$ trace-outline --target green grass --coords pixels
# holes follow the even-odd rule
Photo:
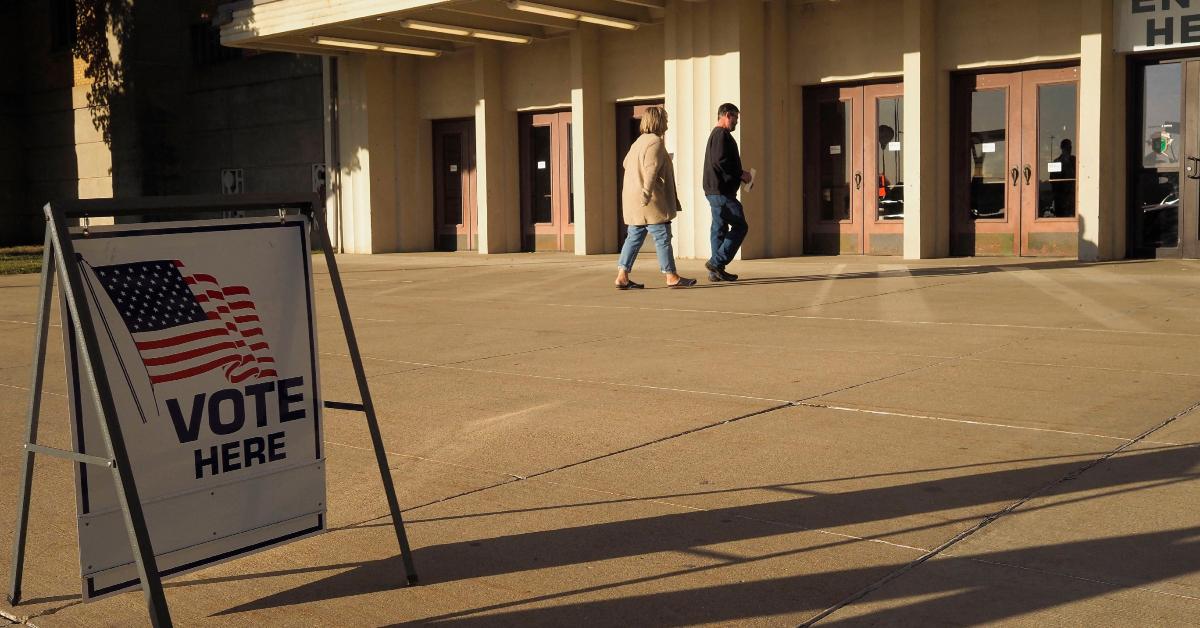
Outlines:
[[[17,246],[0,248],[0,275],[36,273],[41,270],[42,246]]]

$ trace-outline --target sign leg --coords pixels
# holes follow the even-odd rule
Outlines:
[[[80,361],[99,416],[103,439],[114,463],[112,472],[135,563],[147,604],[151,622],[155,628],[167,627],[172,625],[141,503],[133,476],[127,451],[100,350],[96,325],[92,318],[90,308],[84,306],[80,300],[85,298],[79,265],[63,216],[48,204],[45,209],[60,279],[60,284],[73,324],[79,347]]]
[[[324,220],[324,212],[318,210],[314,215],[315,229],[320,235],[320,244],[323,250],[357,382],[372,443],[397,538],[408,583],[412,585],[417,584],[418,579],[391,475],[386,456],[386,452],[374,408],[345,295]]]
[[[34,444],[37,438],[47,339],[55,269],[49,225],[45,237],[34,348],[32,375],[28,408],[25,444]],[[13,539],[13,554],[11,566],[8,602],[14,606],[20,603],[26,540],[33,476],[34,454],[32,450],[24,449],[19,483],[18,512]]]

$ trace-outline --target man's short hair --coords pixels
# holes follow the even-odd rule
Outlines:
[[[740,114],[740,111],[737,106],[731,103],[724,103],[719,106],[718,113],[718,118],[723,117],[728,114]]]

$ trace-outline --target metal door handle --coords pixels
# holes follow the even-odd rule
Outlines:
[[[855,186],[855,190],[861,190],[861,188],[863,177],[861,172],[856,172],[854,176]]]
[[[1032,169],[1027,163],[1024,167],[1024,171],[1025,183],[1028,186],[1030,183],[1032,176]]]
[[[1013,186],[1018,186],[1020,177],[1020,172],[1017,167],[1013,167],[1010,172],[1011,177]]]
[[[1188,179],[1196,180],[1200,179],[1200,158],[1189,156],[1187,158],[1188,165],[1186,167],[1186,174]]]

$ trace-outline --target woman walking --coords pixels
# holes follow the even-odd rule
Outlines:
[[[696,280],[679,276],[676,271],[672,246],[671,221],[680,209],[677,193],[673,165],[665,147],[663,136],[668,128],[667,114],[664,108],[656,106],[646,110],[641,119],[641,135],[633,144],[623,162],[625,170],[622,195],[624,221],[627,226],[627,236],[620,255],[615,285],[619,290],[640,289],[645,286],[630,279],[629,274],[648,232],[654,237],[658,262],[668,287],[673,288],[695,286]]]

